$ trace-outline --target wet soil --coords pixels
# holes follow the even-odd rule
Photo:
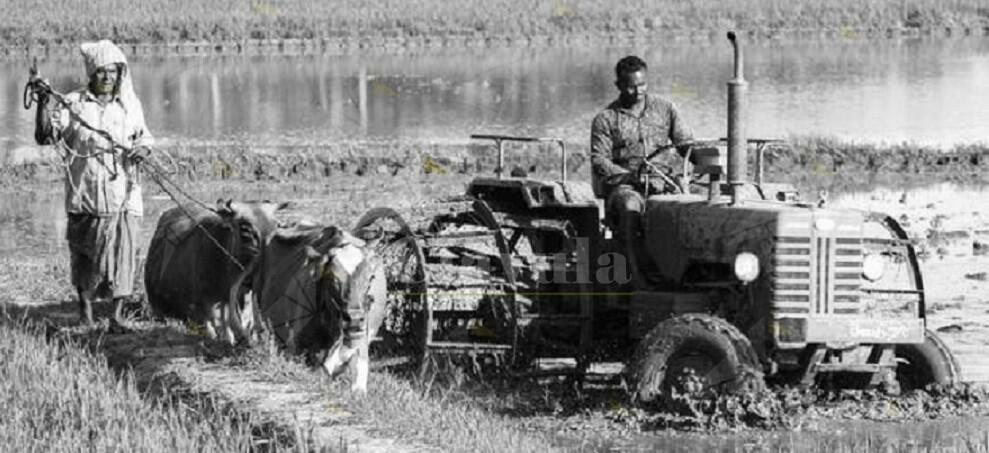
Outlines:
[[[989,314],[989,281],[985,277],[989,269],[989,255],[985,246],[989,241],[989,213],[984,210],[989,194],[985,186],[967,187],[949,183],[943,183],[916,190],[875,190],[869,193],[839,196],[831,203],[835,206],[880,211],[897,218],[918,245],[927,296],[928,326],[936,331],[958,358],[964,381],[989,383]]]
[[[892,398],[869,392],[802,392],[786,388],[735,398],[710,398],[688,401],[677,411],[654,415],[629,406],[620,382],[611,372],[581,389],[559,382],[493,384],[463,391],[495,414],[516,420],[523,429],[556,435],[562,443],[576,449],[608,450],[660,449],[685,451],[758,445],[772,449],[827,442],[852,432],[858,441],[897,442],[906,439],[922,446],[961,430],[978,437],[989,424],[986,393],[975,386],[941,389]],[[211,395],[265,415],[276,429],[293,430],[301,420],[324,445],[353,445],[369,451],[394,451],[403,446],[416,451],[430,448],[386,436],[372,435],[326,394],[281,376],[237,365],[234,352],[180,327],[135,323],[130,331],[104,327],[90,330],[71,328],[77,311],[72,301],[32,307],[31,316],[51,322],[53,334],[68,332],[103,353],[117,369],[133,369],[146,388],[165,387],[172,394]],[[929,322],[959,358],[963,380],[977,384],[989,381],[989,276],[989,215],[979,209],[989,201],[989,191],[973,186],[941,185],[903,190],[907,180],[899,172],[878,170],[867,174],[866,181],[896,181],[889,188],[830,196],[830,206],[884,211],[901,221],[922,252],[922,265],[927,285]],[[292,215],[314,215],[322,221],[349,222],[368,204],[406,204],[461,191],[464,176],[405,165],[404,170],[435,185],[413,196],[396,197],[396,187],[387,181],[408,180],[405,174],[373,171],[374,179],[346,171],[335,175],[372,194],[345,213],[329,213],[311,191],[293,189],[296,194],[307,194]],[[222,187],[244,190],[244,179],[252,181],[252,193],[271,193],[279,178],[299,178],[302,182],[322,179],[318,171],[289,173],[253,180],[235,174],[225,180],[190,164],[189,174]],[[982,161],[929,159],[914,176],[929,183],[947,174],[974,175]],[[842,179],[839,172],[821,172],[811,175],[821,181]],[[67,272],[41,263],[38,272],[63,275]],[[267,172],[282,171],[292,166],[262,165]],[[794,158],[791,168],[810,163]],[[926,171],[946,167],[948,172]],[[19,301],[36,305],[37,299]],[[683,430],[704,433],[684,435]]]
[[[681,401],[679,406],[661,413],[652,413],[630,406],[616,368],[579,388],[563,380],[532,383],[493,384],[472,391],[475,398],[487,402],[490,411],[516,418],[533,432],[548,432],[592,449],[628,451],[706,451],[710,449],[770,451],[828,447],[835,451],[860,451],[864,448],[922,448],[952,451],[989,451],[989,338],[989,215],[981,209],[989,199],[989,187],[946,183],[903,189],[909,183],[902,179],[883,188],[865,192],[838,193],[825,202],[831,207],[884,211],[900,221],[918,246],[927,293],[928,323],[948,345],[960,362],[962,385],[918,391],[895,397],[864,390],[802,390],[776,387],[764,392],[731,397],[711,395]]]

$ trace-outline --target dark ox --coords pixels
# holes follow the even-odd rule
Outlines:
[[[237,202],[220,200],[215,211],[197,207],[173,208],[163,213],[159,220],[149,247],[145,268],[145,283],[148,302],[157,313],[168,317],[193,321],[203,326],[211,338],[217,338],[217,329],[223,327],[227,333],[225,309],[231,293],[231,287],[242,271],[256,259],[276,228],[275,211],[285,206],[267,202]]]
[[[351,390],[366,391],[369,365],[368,346],[384,320],[387,292],[383,262],[365,242],[335,227],[304,227],[278,230],[261,254],[244,272],[231,295],[229,324],[240,337],[250,339],[252,327],[266,326],[281,345],[291,352],[307,352],[319,362],[328,374],[334,376],[349,368],[353,375]]]

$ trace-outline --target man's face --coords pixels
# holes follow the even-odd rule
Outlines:
[[[634,104],[644,100],[648,87],[646,80],[646,72],[643,70],[621,74],[616,82],[616,86],[620,92],[620,98],[624,104]]]
[[[90,82],[91,89],[94,94],[101,95],[113,94],[113,91],[117,84],[119,77],[119,68],[115,63],[97,68],[91,77]]]

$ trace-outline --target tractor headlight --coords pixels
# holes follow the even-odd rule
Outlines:
[[[868,253],[864,256],[863,263],[862,274],[865,279],[873,282],[878,280],[884,275],[886,264],[886,260],[880,253]]]
[[[748,283],[755,280],[758,276],[759,272],[759,262],[757,256],[749,252],[742,252],[735,257],[734,264],[734,274],[741,282]]]

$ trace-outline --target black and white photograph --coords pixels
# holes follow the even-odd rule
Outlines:
[[[0,452],[828,452],[989,452],[989,3],[985,0],[87,0],[0,0]]]

